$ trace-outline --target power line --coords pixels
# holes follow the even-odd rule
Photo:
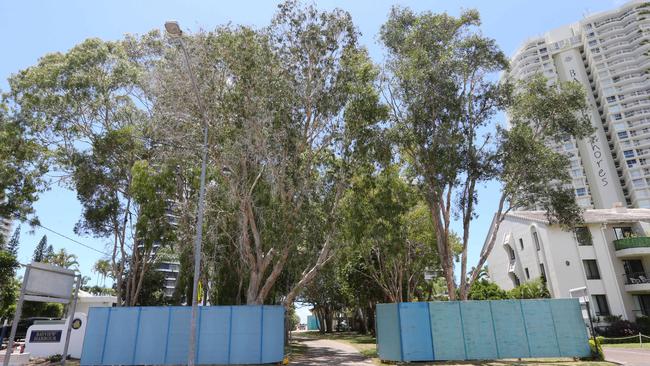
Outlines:
[[[65,235],[58,232],[54,230],[37,223],[35,225],[40,227],[53,233],[69,240],[75,243],[94,251],[104,255],[110,256],[110,254],[97,249],[81,242],[77,241],[77,240]]]

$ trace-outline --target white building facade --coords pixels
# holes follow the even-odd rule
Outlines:
[[[632,321],[639,315],[650,316],[650,236],[650,209],[631,209],[617,207],[610,209],[586,209],[584,215],[584,225],[573,231],[564,231],[558,225],[549,225],[544,211],[516,211],[507,214],[500,226],[495,245],[488,258],[488,268],[490,279],[504,289],[509,290],[522,283],[544,277],[552,298],[569,298],[571,289],[586,287],[592,303],[592,312],[600,320],[609,315],[620,315]],[[492,224],[488,238],[494,228]]]
[[[552,146],[569,157],[573,187],[579,204],[586,208],[610,208],[617,202],[625,202],[627,207],[650,208],[650,2],[635,0],[611,11],[591,15],[576,23],[550,31],[543,36],[525,42],[512,58],[509,76],[515,80],[525,80],[540,72],[552,82],[575,80],[582,84],[587,92],[590,120],[596,130],[591,139],[579,141],[570,138]]]

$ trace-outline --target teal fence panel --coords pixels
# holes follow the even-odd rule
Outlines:
[[[435,352],[436,359],[447,360],[461,360],[467,358],[465,346],[460,307],[460,302],[429,302],[430,314],[430,323],[432,327],[433,348]]]
[[[380,359],[391,361],[410,361],[490,359],[541,357],[586,357],[590,355],[586,329],[577,299],[514,300],[383,304],[377,305],[377,345]]]
[[[530,357],[530,350],[520,300],[504,300],[502,301],[490,301],[493,323],[494,321],[496,339],[498,354],[498,358],[519,358]]]
[[[379,358],[383,360],[391,360],[398,361],[403,360],[401,345],[401,336],[398,304],[377,304],[376,309],[377,350],[378,349]]]
[[[586,332],[575,332],[574,329],[584,329],[581,308],[573,306],[574,300],[568,299],[561,299],[550,303],[556,331],[561,356],[571,357],[572,355],[581,353],[584,349],[584,339],[587,335]]]
[[[466,350],[468,359],[497,359],[498,355],[494,333],[494,328],[491,313],[488,302],[470,301],[468,302],[461,302],[461,312],[464,336]]]
[[[560,356],[560,352],[554,323],[549,302],[546,300],[529,300],[527,301],[522,301],[523,310],[531,351],[531,357],[547,357]]]
[[[171,365],[186,364],[188,356],[188,345],[191,315],[191,307],[127,307],[123,308],[90,308],[82,352],[81,365]],[[197,364],[255,364],[280,362],[284,357],[284,308],[280,306],[215,306],[213,307],[200,307],[197,322],[197,337],[196,358]]]

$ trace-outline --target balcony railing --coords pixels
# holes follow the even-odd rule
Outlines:
[[[613,242],[616,250],[620,250],[632,248],[650,248],[650,237],[629,237],[631,238],[626,238],[614,240]]]
[[[650,274],[643,272],[639,272],[635,273],[625,274],[625,284],[627,285],[640,284],[650,284]]]

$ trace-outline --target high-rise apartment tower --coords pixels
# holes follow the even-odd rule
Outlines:
[[[569,138],[553,147],[569,156],[571,162],[570,171],[577,200],[583,208],[610,208],[619,201],[630,207],[650,208],[650,1],[630,1],[617,9],[591,15],[576,23],[553,30],[540,37],[525,42],[512,58],[510,75],[513,79],[525,80],[540,72],[552,82],[574,80],[582,84],[587,92],[590,119],[596,130],[592,138],[579,141]]]

